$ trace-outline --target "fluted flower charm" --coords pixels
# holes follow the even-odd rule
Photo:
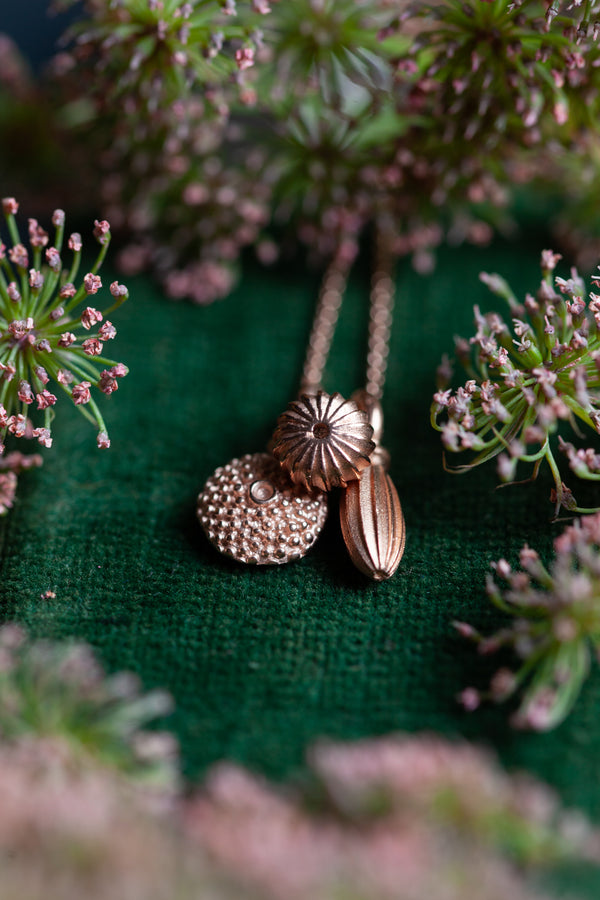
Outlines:
[[[273,453],[294,482],[312,488],[328,491],[334,487],[345,487],[348,483],[358,479],[362,471],[370,465],[370,456],[376,446],[372,439],[373,431],[367,413],[360,409],[354,401],[344,399],[338,392],[331,395],[321,391],[313,396],[303,395],[297,400],[291,402],[286,410],[279,418],[273,437]]]

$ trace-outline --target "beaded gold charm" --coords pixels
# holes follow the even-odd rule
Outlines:
[[[299,559],[310,549],[321,531],[327,516],[327,495],[292,483],[270,453],[256,453],[243,456],[217,469],[207,481],[198,498],[197,515],[210,542],[222,553],[240,562],[261,565],[276,565]]]

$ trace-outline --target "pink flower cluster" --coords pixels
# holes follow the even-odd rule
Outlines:
[[[86,305],[80,313],[76,309],[91,297],[99,298],[103,285],[98,272],[110,243],[110,228],[107,220],[96,221],[94,235],[100,247],[97,259],[78,287],[73,283],[78,268],[82,246],[81,236],[74,232],[67,240],[68,249],[73,253],[73,262],[67,270],[63,263],[64,211],[56,210],[52,218],[55,232],[53,245],[49,246],[50,236],[34,218],[29,219],[29,249],[20,241],[15,216],[18,210],[18,202],[10,196],[1,202],[14,245],[8,249],[3,245],[0,251],[5,278],[0,280],[0,457],[4,450],[4,440],[9,435],[35,439],[46,448],[52,446],[51,421],[59,393],[65,393],[77,407],[85,407],[98,426],[98,446],[107,447],[110,443],[103,417],[92,393],[94,386],[107,395],[117,390],[117,380],[127,374],[127,368],[121,363],[104,356],[104,344],[117,336],[115,327],[96,306]],[[127,287],[114,281],[110,288],[111,310],[128,298]],[[29,415],[33,407],[44,415],[38,425]],[[5,492],[10,487],[5,479]],[[0,512],[9,507],[5,502]]]

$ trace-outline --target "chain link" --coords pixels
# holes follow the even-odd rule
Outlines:
[[[378,236],[376,251],[375,269],[371,282],[366,381],[365,391],[379,401],[382,397],[386,374],[393,314],[394,290],[392,257],[383,240]]]
[[[392,258],[383,241],[377,236],[375,268],[371,281],[366,375],[366,392],[377,400],[381,399],[385,380],[394,302],[394,285],[392,277]],[[350,268],[350,264],[336,257],[329,265],[322,282],[310,336],[301,381],[300,394],[314,394],[320,389],[324,371],[337,323]]]
[[[349,271],[350,265],[335,257],[327,269],[320,288],[317,306],[309,340],[301,381],[300,394],[316,394],[321,387],[323,374],[337,322]]]

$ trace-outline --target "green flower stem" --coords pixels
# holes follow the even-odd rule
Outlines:
[[[106,433],[107,429],[100,411],[94,399],[92,398],[87,405],[87,407],[82,405],[80,408],[82,411],[90,409],[92,410],[93,418],[95,418],[99,430]]]
[[[27,308],[29,296],[29,285],[26,270],[22,269],[23,268],[17,266],[17,271],[19,275],[21,290],[22,302],[25,309]]]
[[[105,318],[116,310],[125,302],[130,298],[128,293],[116,299],[114,303],[109,307],[105,310],[103,314]]]
[[[595,431],[595,426],[589,416],[587,411],[583,409],[581,405],[566,393],[562,398],[565,404],[575,415],[589,426]]]
[[[84,404],[79,404],[77,408],[81,415],[83,415],[89,422],[95,426],[98,424],[96,417],[88,410]],[[72,397],[72,392],[70,387],[59,382],[58,385],[63,392],[70,398]],[[101,430],[106,430],[104,426]],[[90,406],[93,401],[90,400]]]
[[[40,300],[40,313],[49,303],[55,291],[62,273],[62,267],[56,272],[51,270],[45,283]],[[55,227],[55,237],[54,246],[60,255],[62,249],[64,234],[64,219],[63,223]]]
[[[544,666],[545,659],[552,642],[547,643],[540,643],[527,659],[521,664],[514,674],[515,684],[511,694],[514,694],[521,685],[525,682],[532,672],[534,672],[538,666]],[[528,689],[527,694],[531,693]]]
[[[11,392],[11,383],[4,378],[0,380],[0,404],[6,405],[7,401],[7,397]],[[16,365],[18,354],[18,349],[15,345],[10,351],[5,361],[5,365]]]
[[[75,346],[70,349],[71,353],[69,357],[74,354],[77,357],[79,365],[87,365],[92,366],[92,359],[97,363],[110,367],[111,367],[117,364],[115,360],[101,356],[88,357],[83,350]],[[72,367],[73,364],[69,361],[68,366]]]
[[[14,215],[11,213],[5,216],[9,232],[13,245],[19,244],[21,243],[21,239],[16,222]]]
[[[13,304],[9,296],[7,291],[8,285],[1,267],[0,268],[0,295],[5,305],[5,309],[7,313]]]
[[[525,454],[519,457],[521,461],[529,463],[533,463],[538,461],[544,458],[547,452],[548,440],[541,446],[540,450],[535,453],[529,454]]]
[[[79,270],[81,259],[81,250],[77,251],[74,251],[72,264],[65,283],[69,283],[74,284]]]
[[[558,495],[562,495],[562,481],[558,467],[556,463],[548,441],[546,449],[545,457],[551,470],[555,483]]]
[[[558,643],[553,652],[548,653],[529,684],[523,698],[522,707],[526,706],[533,701],[538,692],[544,691],[551,685],[555,690],[552,710],[546,728],[553,728],[562,721],[571,710],[581,690],[582,685],[589,672],[590,655],[587,644],[583,639],[566,643]],[[566,673],[562,679],[557,679],[558,673]]]

